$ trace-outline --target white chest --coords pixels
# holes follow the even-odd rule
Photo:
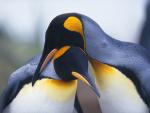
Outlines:
[[[25,86],[19,93],[16,97],[4,111],[3,113],[72,113],[74,108],[74,99],[76,90],[76,85],[71,88],[64,86],[59,89],[58,90],[59,86],[58,88],[55,83],[55,86],[54,83],[46,84],[43,82],[42,84],[40,83],[36,84],[38,85],[34,87],[31,86],[31,84]],[[66,88],[66,90],[69,94],[69,95],[66,93],[61,91]],[[41,85],[44,83],[46,85],[41,87]],[[73,89],[74,87],[75,89]]]
[[[110,89],[107,89],[104,91],[101,90],[101,96],[99,100],[100,105],[103,113],[149,113],[148,107],[147,106],[136,92],[135,94],[128,92],[126,92],[128,91],[123,88],[125,87],[121,87],[121,86],[119,87],[110,87]]]
[[[96,63],[93,65],[95,69],[95,73],[96,81],[100,91],[101,95],[100,100],[99,98],[100,106],[101,108],[103,113],[149,113],[149,110],[146,104],[145,104],[140,96],[137,91],[134,85],[131,80],[130,81],[127,77],[117,70],[116,69],[104,64],[96,64]]]

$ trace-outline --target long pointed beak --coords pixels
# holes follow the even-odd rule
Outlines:
[[[100,94],[95,84],[95,82],[91,76],[87,73],[88,74],[83,74],[83,75],[77,72],[72,72],[72,75],[80,80],[84,82],[89,86],[91,87],[94,92],[95,92],[98,97],[100,97]]]
[[[40,74],[47,65],[51,60],[57,51],[57,49],[53,49],[46,57],[46,59],[43,55],[39,63],[39,65],[38,65],[34,75],[32,79],[32,87],[38,79]]]
[[[57,49],[53,49],[47,56],[44,61],[40,69],[40,73],[48,63],[50,60],[51,62],[52,57],[54,56],[57,51]]]

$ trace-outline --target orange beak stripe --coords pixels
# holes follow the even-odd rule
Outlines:
[[[47,56],[42,65],[40,70],[41,72],[44,68],[52,58],[54,56],[57,51],[57,49],[53,49]]]
[[[72,72],[72,75],[80,80],[84,82],[88,85],[91,86],[89,82],[80,74],[76,72]]]

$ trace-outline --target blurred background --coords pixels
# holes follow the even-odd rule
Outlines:
[[[37,0],[39,1],[33,0],[15,0],[11,1],[7,0],[0,0],[0,94],[4,88],[11,73],[24,64],[28,60],[32,57],[38,54],[41,54],[44,42],[45,34],[47,27],[52,19],[56,16],[63,13],[72,12],[76,12],[84,14],[90,17],[96,21],[101,27],[105,32],[114,38],[124,41],[139,43],[143,45],[144,47],[149,48],[150,46],[150,38],[148,38],[150,35],[150,2],[147,0],[81,0],[74,0],[76,1],[68,0]],[[88,87],[81,83],[78,92],[80,96],[82,105],[85,109],[83,110],[87,113],[98,113],[98,106],[97,101],[95,96]]]

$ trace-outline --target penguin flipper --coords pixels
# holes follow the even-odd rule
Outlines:
[[[4,90],[1,96],[0,97],[0,113],[2,113],[6,106],[9,105],[9,104],[15,97],[23,86],[24,84],[29,83],[32,79],[32,75],[33,77],[34,70],[32,71],[33,68],[36,68],[37,65],[39,60],[40,60],[40,56],[35,56],[37,57],[32,58],[30,61],[20,68],[18,69],[10,75],[10,77],[8,81],[7,87]]]
[[[16,96],[22,87],[23,87],[24,83],[27,83],[27,79],[31,78],[29,79],[33,78],[29,76],[29,78],[28,76],[25,80],[21,81],[20,80],[15,82],[14,80],[14,82],[10,82],[5,89],[2,94],[0,98],[0,113],[2,113],[4,109],[5,109],[8,104],[9,106],[9,104]]]
[[[77,93],[76,94],[75,98],[75,102],[74,106],[77,112],[78,113],[83,113],[82,107],[81,107]]]
[[[149,39],[150,35],[150,31],[149,33],[150,29],[150,18],[149,20],[150,14],[150,1],[148,1],[148,3],[146,5],[146,12],[145,10],[146,15],[145,22],[144,22],[141,34],[139,38],[140,38],[139,42],[143,47],[147,48],[147,49],[150,53],[149,49],[150,51],[150,37]]]

